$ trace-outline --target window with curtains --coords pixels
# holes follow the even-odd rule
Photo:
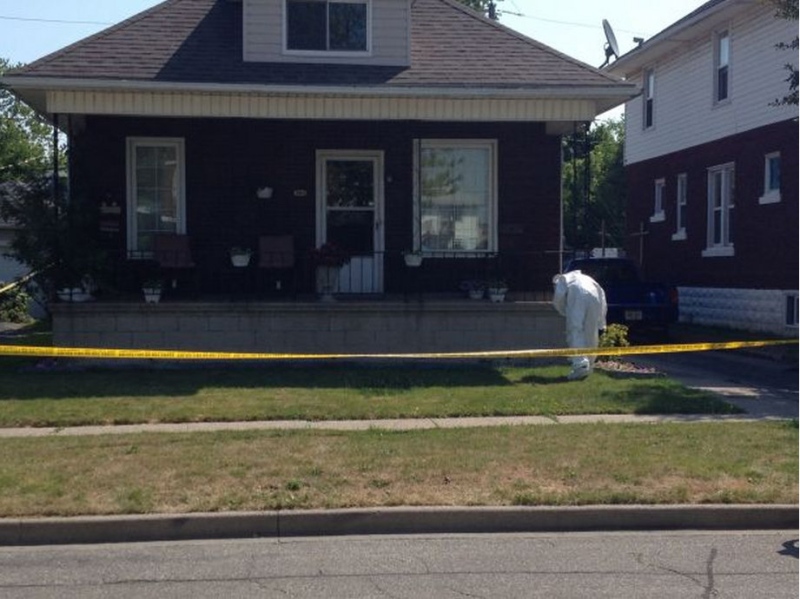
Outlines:
[[[415,215],[417,223],[415,236],[417,249],[426,252],[490,252],[496,250],[496,216],[497,208],[496,175],[496,142],[492,140],[419,140],[416,145],[416,190]]]

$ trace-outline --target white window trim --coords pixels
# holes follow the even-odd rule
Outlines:
[[[642,119],[642,127],[645,131],[655,129],[655,96],[656,76],[655,69],[651,67],[644,70],[643,90]],[[651,121],[648,125],[647,118],[647,112],[648,100],[651,104]],[[652,91],[650,85],[649,78],[652,77]]]
[[[372,56],[372,0],[325,0],[326,4],[337,3],[343,3],[366,4],[366,24],[367,28],[366,35],[366,50],[354,50],[350,51],[338,50],[334,51],[328,50],[310,50],[290,49],[288,46],[288,17],[287,0],[282,0],[282,8],[283,12],[282,21],[282,51],[284,55],[313,58],[355,58],[368,57]]]
[[[723,106],[731,103],[732,95],[732,42],[731,27],[726,28],[715,31],[713,35],[713,75],[712,80],[713,84],[712,95],[712,102],[714,106]],[[718,99],[719,83],[719,71],[722,66],[727,66],[727,96],[723,99]],[[723,37],[727,37],[728,43],[728,59],[725,65],[720,64],[720,41]]]
[[[763,195],[759,197],[759,205],[779,203],[781,200],[780,188],[776,189],[768,189],[768,186],[770,174],[770,160],[774,158],[780,158],[781,156],[780,152],[772,152],[765,155],[764,164],[764,191]]]
[[[135,163],[134,165],[135,149],[139,146],[151,146],[172,147],[176,148],[176,153],[179,164],[179,191],[177,201],[176,230],[177,234],[186,234],[186,179],[185,142],[184,138],[152,137],[127,137],[126,142],[126,177],[127,241],[127,249],[132,252],[138,251],[137,241],[138,233],[135,205],[136,188]]]
[[[425,256],[434,256],[445,253],[453,257],[463,256],[468,257],[477,254],[492,254],[497,252],[498,242],[498,144],[497,139],[463,139],[423,138],[413,140],[413,250],[421,253]],[[422,147],[459,148],[477,147],[490,149],[490,198],[487,249],[475,250],[422,250],[420,222],[421,216],[420,160]]]
[[[666,216],[664,208],[664,196],[666,189],[666,182],[664,178],[661,178],[654,181],[654,211],[649,220],[652,223],[663,222],[666,220]]]
[[[785,308],[785,317],[789,317],[789,303],[792,302],[793,306],[792,310],[793,322],[789,322],[788,318],[784,318],[784,323],[787,328],[795,329],[799,328],[798,319],[798,313],[800,310],[800,301],[798,301],[798,292],[787,292],[785,296],[784,304]]]
[[[687,234],[686,227],[680,225],[682,214],[685,220],[688,203],[688,175],[685,173],[679,173],[676,179],[676,214],[675,216],[676,230],[672,237],[672,241],[683,241],[687,239]]]
[[[731,240],[730,218],[732,211],[735,207],[735,163],[728,163],[707,168],[707,194],[706,198],[707,208],[707,231],[706,248],[702,253],[702,257],[729,257],[735,255],[734,244]],[[718,172],[729,172],[727,179],[727,194],[728,202],[721,207],[722,213],[721,225],[724,235],[723,243],[713,245],[714,222],[712,194],[713,175]]]

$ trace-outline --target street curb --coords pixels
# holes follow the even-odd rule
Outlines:
[[[393,534],[429,534],[667,530],[757,530],[798,528],[798,505],[691,505],[637,506],[529,507],[403,507],[325,510],[222,513],[171,514],[132,516],[14,519],[0,519],[0,546],[103,543],[250,538],[281,538],[310,536]]]

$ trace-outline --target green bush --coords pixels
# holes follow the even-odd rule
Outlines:
[[[0,322],[26,323],[31,320],[28,309],[30,297],[22,286],[18,286],[0,294]],[[0,289],[5,288],[5,283],[0,280]]]
[[[601,348],[618,347],[627,347],[631,345],[628,338],[629,327],[619,324],[609,324],[602,334],[601,333],[599,344]],[[605,359],[610,359],[609,357],[605,357]]]

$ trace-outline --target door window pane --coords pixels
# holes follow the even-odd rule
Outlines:
[[[336,210],[328,212],[327,219],[327,225],[326,240],[345,250],[351,255],[368,255],[374,252],[374,217],[372,211],[342,211]]]
[[[375,203],[376,199],[375,178],[375,163],[371,160],[345,159],[328,159],[325,163],[326,241],[331,242],[346,250],[352,255],[364,255],[373,254],[375,247]]]
[[[327,207],[370,207],[374,206],[375,193],[374,188],[373,165],[368,161],[328,160],[326,173]]]

